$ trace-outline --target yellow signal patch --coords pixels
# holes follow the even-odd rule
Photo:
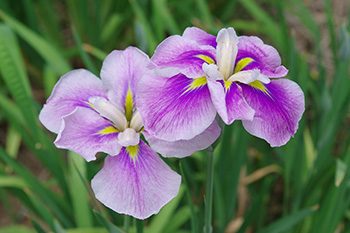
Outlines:
[[[203,86],[207,84],[207,80],[206,77],[199,77],[201,78],[192,79],[191,83],[187,86],[184,93],[194,90]]]
[[[125,105],[125,115],[128,122],[130,122],[132,117],[133,109],[133,98],[130,87],[129,88],[126,96]]]
[[[104,135],[114,133],[119,132],[116,128],[112,126],[109,126],[105,128],[96,133],[95,134],[95,135],[100,134]]]
[[[255,61],[251,58],[247,57],[248,58],[241,59],[236,65],[234,71],[234,73],[236,73],[242,70],[242,69],[253,61]]]
[[[134,145],[136,146],[130,146],[126,147],[126,151],[127,151],[130,157],[133,161],[134,165],[135,163],[135,162],[137,159],[137,155],[139,148],[138,150],[138,145]]]
[[[209,64],[215,64],[214,60],[208,56],[202,55],[195,55],[195,57],[197,57],[203,60]]]
[[[260,81],[256,80],[248,84],[249,85],[259,90],[264,92],[266,94],[271,97],[269,92],[268,91],[268,90]]]

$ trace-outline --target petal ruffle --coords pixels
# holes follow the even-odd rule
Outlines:
[[[138,98],[138,109],[143,119],[144,125],[148,132],[157,137],[168,141],[185,140],[191,139],[202,132],[211,125],[215,118],[216,112],[215,108],[212,102],[208,88],[206,84],[206,78],[197,79],[191,79],[181,74],[168,78],[164,78],[151,75],[146,75],[140,80]]]
[[[155,137],[147,133],[147,131],[144,132],[144,136],[149,143],[152,149],[158,152],[164,157],[174,157],[181,158],[192,155],[196,151],[205,149],[215,142],[218,137],[220,136],[221,130],[216,120],[214,120],[212,124],[202,133],[189,140],[180,140],[172,142],[162,140]]]
[[[217,47],[216,37],[196,27],[189,27],[187,28],[186,28],[183,34],[183,37],[191,39],[196,41],[198,44],[203,45],[209,45],[215,48]]]
[[[125,107],[126,103],[126,98],[130,88],[131,93],[132,101],[135,101],[135,97],[137,84],[142,75],[150,68],[152,67],[149,57],[144,53],[140,50],[134,47],[129,47],[122,51],[116,49],[108,55],[104,61],[101,70],[101,78],[103,83],[108,89],[108,96],[110,100],[118,106],[122,106]]]
[[[215,81],[208,78],[208,85],[213,103],[218,113],[225,124],[231,124],[235,120],[252,120],[254,115],[254,111],[247,103],[243,97],[242,93],[242,89],[234,82],[226,82],[230,86],[225,86],[220,82],[224,81]]]
[[[55,133],[59,133],[62,117],[72,112],[77,106],[90,108],[88,101],[89,97],[96,96],[107,98],[107,92],[104,88],[100,79],[90,72],[86,70],[82,69],[78,69],[72,71],[61,77],[57,84],[55,86],[50,97],[48,99],[46,103],[40,113],[39,118],[42,123],[46,128]]]
[[[130,155],[131,152],[124,148],[119,155],[112,157],[107,155],[103,167],[92,180],[92,185],[96,198],[109,208],[119,213],[127,214],[139,219],[144,219],[159,212],[162,207],[177,195],[181,181],[181,176],[171,170],[151,148],[141,141],[136,150],[137,155],[134,161]]]
[[[281,146],[287,143],[290,138],[295,134],[298,128],[298,123],[305,109],[304,95],[300,87],[293,81],[286,79],[279,79],[277,80],[273,80],[268,84],[264,84],[263,90],[247,85],[241,85],[244,97],[249,105],[255,110],[255,113],[253,121],[243,121],[243,125],[248,132],[255,136],[265,139],[272,147]]]
[[[60,131],[55,142],[56,147],[71,150],[79,154],[88,161],[94,160],[97,152],[104,152],[112,155],[116,155],[120,152],[121,146],[118,142],[118,133],[110,122],[91,109],[78,107],[70,114],[64,117],[62,122]]]
[[[214,48],[208,45],[202,46],[195,41],[178,35],[174,35],[169,37],[162,42],[156,49],[154,54],[151,59],[153,62],[161,68],[177,68],[179,72],[190,78],[196,78],[201,77],[206,75],[202,69],[202,65],[204,62],[211,63],[215,63],[215,55],[216,53]]]
[[[243,70],[260,69],[261,74],[268,76],[266,77],[274,78],[283,77],[287,75],[288,71],[285,67],[281,65],[281,59],[277,50],[273,47],[269,45],[264,44],[262,40],[257,37],[253,36],[248,37],[246,36],[240,36],[238,46],[238,52],[236,60],[236,64],[241,60],[245,58],[250,58],[254,60],[244,67]]]

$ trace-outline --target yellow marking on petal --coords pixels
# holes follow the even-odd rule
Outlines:
[[[196,55],[194,56],[203,60],[209,64],[215,64],[214,60],[208,56],[202,55]]]
[[[126,151],[127,151],[130,157],[133,161],[134,165],[135,163],[135,162],[137,159],[137,154],[139,150],[138,145],[134,145],[136,146],[130,146],[126,147]]]
[[[183,94],[190,91],[194,90],[203,86],[207,84],[207,80],[205,76],[199,78],[193,79],[192,80],[192,81],[186,88]]]
[[[228,81],[224,80],[225,93],[226,92],[230,89],[230,88],[232,84],[232,81]]]
[[[242,70],[242,69],[253,61],[255,61],[251,58],[247,57],[248,58],[241,59],[236,65],[234,71],[234,73],[236,73]]]
[[[88,105],[92,108],[94,108],[94,104],[93,104],[89,102],[84,101],[84,103]]]
[[[114,133],[119,132],[116,128],[112,126],[109,126],[105,128],[94,134],[96,135],[100,134],[104,135]]]
[[[269,92],[268,91],[268,90],[260,81],[256,80],[248,84],[249,85],[263,92],[269,96],[271,97]]]
[[[132,117],[133,109],[133,98],[130,87],[129,88],[126,96],[125,105],[125,115],[128,122],[130,122]]]

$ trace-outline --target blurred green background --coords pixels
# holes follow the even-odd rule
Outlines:
[[[255,35],[277,48],[281,55],[283,63],[289,70],[288,78],[297,82],[305,93],[306,109],[297,134],[286,146],[271,149],[266,142],[249,135],[238,121],[225,128],[223,140],[215,154],[215,170],[213,222],[214,232],[241,233],[245,232],[274,233],[280,232],[317,233],[350,232],[350,79],[349,74],[350,46],[350,0],[261,0],[192,0],[24,0],[12,1],[0,0],[0,226],[0,233],[64,232],[73,233],[136,231],[135,221],[113,212],[103,206],[95,200],[90,187],[90,181],[103,164],[103,154],[94,162],[86,163],[79,155],[55,148],[53,144],[55,135],[46,131],[38,120],[38,113],[60,76],[73,69],[84,67],[98,75],[105,55],[115,49],[124,49],[128,46],[137,46],[151,56],[158,43],[170,35],[182,33],[187,26],[196,26],[215,35],[223,27],[233,26],[240,35]],[[203,219],[206,161],[204,152],[196,152],[193,156],[183,159],[166,159],[167,163],[184,177],[178,196],[161,210],[159,214],[145,221],[144,233],[190,233],[201,232],[203,228]]]

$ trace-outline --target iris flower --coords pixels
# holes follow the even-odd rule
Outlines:
[[[39,118],[43,125],[51,131],[58,134],[55,144],[58,148],[69,149],[79,154],[88,161],[95,160],[97,151],[109,154],[105,159],[103,167],[92,180],[92,188],[98,200],[108,207],[117,212],[127,214],[140,219],[144,219],[157,212],[168,202],[177,195],[181,181],[181,177],[169,168],[157,154],[139,137],[143,134],[155,148],[163,145],[166,156],[171,156],[175,154],[181,157],[192,153],[197,149],[203,149],[212,143],[220,133],[217,124],[213,124],[206,132],[212,136],[201,135],[189,141],[166,142],[148,135],[137,107],[136,98],[138,94],[137,85],[144,72],[153,66],[147,55],[135,48],[130,47],[123,51],[114,51],[106,57],[101,70],[101,80],[85,69],[73,70],[62,77],[56,85],[51,95],[42,109]],[[196,143],[197,147],[191,147],[190,143]]]
[[[162,139],[171,141],[180,140],[188,140],[205,131],[214,122],[217,113],[226,124],[230,124],[235,120],[242,120],[244,128],[251,134],[264,139],[272,146],[282,146],[295,134],[298,127],[298,123],[304,111],[304,95],[300,87],[294,82],[283,77],[287,75],[288,71],[281,63],[281,59],[276,49],[263,43],[258,37],[237,36],[233,28],[221,29],[216,37],[194,27],[186,29],[182,36],[176,35],[168,37],[157,48],[151,59],[158,67],[143,77],[140,84],[139,97],[139,109],[149,133],[153,134]]]

